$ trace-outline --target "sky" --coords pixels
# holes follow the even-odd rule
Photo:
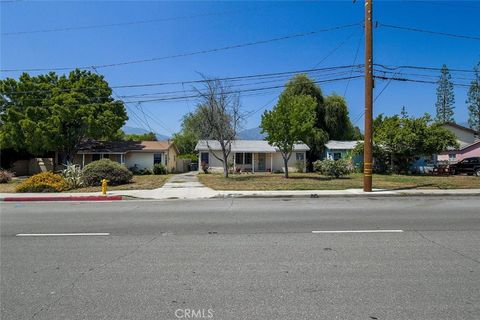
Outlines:
[[[59,2],[1,1],[1,32],[0,69],[17,69],[92,66],[175,55],[253,42],[344,25],[358,23],[359,26],[216,52],[97,69],[112,86],[152,83],[181,82],[200,79],[201,75],[220,78],[359,64],[364,63],[364,45],[363,30],[360,24],[364,18],[363,0],[323,2],[213,2],[67,1]],[[396,25],[479,37],[480,1],[374,1],[374,21],[380,24],[374,31],[374,63],[394,66],[409,65],[440,68],[444,64],[453,69],[471,69],[480,59],[480,41],[386,28],[382,24]],[[376,79],[374,114],[397,114],[403,105],[411,115],[418,116],[426,112],[435,114],[436,85]],[[127,125],[146,129],[170,136],[180,129],[182,115],[195,109],[197,99],[127,103],[129,118]],[[275,81],[253,81],[237,88],[251,88],[278,87],[240,94],[243,111],[249,114],[243,125],[245,129],[259,126],[263,110],[272,108],[288,77]],[[325,96],[334,93],[344,96],[348,104],[351,119],[363,129],[364,83],[362,78],[319,84]],[[117,96],[140,95],[146,99],[158,97],[144,94],[172,92],[176,95],[188,95],[198,84],[177,85],[114,89]],[[468,88],[455,87],[455,120],[461,124],[467,121],[468,113],[465,101]],[[454,73],[454,81],[467,84],[473,76],[468,73]],[[22,72],[1,72],[0,78],[17,78]],[[345,77],[331,74],[318,77],[322,79]],[[438,72],[434,71],[427,80],[432,81]],[[76,27],[112,25],[103,27],[81,28]],[[124,23],[148,20],[156,20],[142,23]],[[33,71],[29,74],[41,74],[47,71]],[[124,100],[141,101],[137,97]],[[40,30],[44,32],[19,33]]]

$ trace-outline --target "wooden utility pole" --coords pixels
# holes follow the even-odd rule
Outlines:
[[[365,33],[365,121],[364,144],[364,185],[363,190],[366,192],[372,192],[372,168],[373,158],[372,154],[373,144],[372,132],[373,122],[373,36],[372,32],[373,0],[365,0],[365,27],[364,25]]]

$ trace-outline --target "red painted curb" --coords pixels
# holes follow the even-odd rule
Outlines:
[[[42,197],[4,197],[3,201],[13,202],[22,201],[103,201],[118,200],[122,200],[122,196],[118,195],[114,196],[64,196]]]

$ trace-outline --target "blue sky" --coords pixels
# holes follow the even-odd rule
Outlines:
[[[1,69],[23,69],[41,67],[88,66],[165,56],[250,42],[362,21],[364,12],[363,1],[311,2],[130,2],[120,1],[98,2],[19,2],[1,3],[1,33],[33,30],[119,23],[133,21],[191,16],[195,17],[150,23],[90,29],[1,36]],[[317,67],[325,67],[352,64],[359,44],[360,48],[356,63],[363,63],[363,30],[358,27],[260,45],[206,54],[110,68],[98,69],[112,85],[196,80],[200,73],[210,76],[223,77],[310,69],[341,44],[339,48]],[[411,65],[439,67],[445,62],[450,68],[471,69],[480,58],[480,41],[453,38],[389,29],[380,27],[374,30],[375,62],[390,65]],[[381,23],[408,26],[437,31],[479,36],[478,17],[480,13],[480,2],[438,2],[375,1],[374,20]],[[375,102],[374,113],[397,114],[404,105],[411,114],[434,113],[435,85],[413,83],[391,82]],[[131,104],[128,108],[140,116],[140,120],[130,113],[129,126],[151,128],[160,133],[168,135],[179,130],[181,117],[196,106],[193,101],[166,101],[141,104],[144,111],[157,121],[142,118],[139,108]],[[358,119],[356,124],[363,127],[363,79],[349,81],[346,97],[352,119]],[[254,94],[244,94],[241,101],[244,111],[257,110],[263,106],[272,108],[281,89],[276,89]],[[118,95],[127,95],[192,89],[191,85],[169,87],[115,89]],[[466,88],[456,88],[455,118],[459,122],[467,122]],[[325,94],[337,93],[343,96],[348,81],[320,85]],[[259,126],[262,109],[246,119],[245,128]],[[387,82],[376,80],[376,96]],[[19,72],[1,73],[2,78],[19,76]],[[471,77],[468,73],[457,77]],[[197,15],[218,13],[206,16]]]

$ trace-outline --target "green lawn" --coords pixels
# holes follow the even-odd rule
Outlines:
[[[166,175],[140,175],[134,176],[131,183],[115,186],[108,186],[107,190],[139,190],[154,189],[162,187],[166,180],[172,176],[172,174],[168,174]],[[15,179],[10,182],[5,184],[0,184],[0,193],[8,193],[15,192],[15,187],[23,180]],[[64,192],[97,192],[101,191],[101,186],[97,186],[93,187],[85,187],[73,190],[69,190]]]
[[[334,179],[328,178],[315,173],[291,173],[289,179],[285,179],[282,174],[258,173],[253,174],[232,174],[227,180],[220,174],[199,174],[199,178],[202,183],[211,188],[218,190],[332,190],[358,188],[363,188],[363,175],[356,173],[344,178]],[[470,176],[427,176],[405,175],[383,175],[375,174],[373,177],[373,184],[374,188],[395,190],[393,189],[456,189],[480,188],[480,177]]]

